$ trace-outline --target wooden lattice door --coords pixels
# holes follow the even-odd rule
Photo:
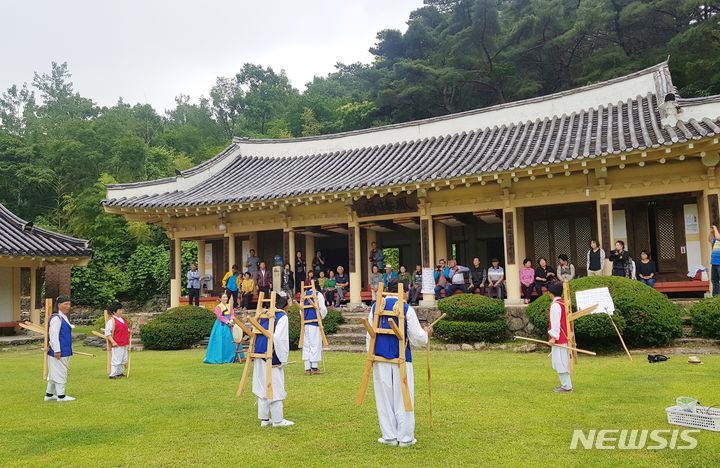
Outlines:
[[[655,254],[658,270],[663,273],[685,274],[687,270],[687,254],[684,221],[684,208],[682,202],[674,201],[662,201],[651,204],[654,213],[655,223],[655,238],[656,250]]]

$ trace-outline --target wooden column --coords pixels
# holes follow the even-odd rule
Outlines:
[[[312,261],[315,255],[315,239],[313,236],[305,234],[305,254],[306,268],[306,272],[312,271]]]
[[[436,262],[442,259],[448,260],[447,232],[447,228],[445,224],[438,222],[434,222],[433,235],[434,233],[434,240],[435,258]]]
[[[235,233],[229,233],[225,235],[226,241],[227,249],[226,253],[228,260],[228,264],[231,269],[233,264],[238,264],[238,271],[245,271],[245,265],[240,265],[237,259],[235,236]],[[241,259],[242,264],[246,259]]]
[[[30,269],[30,320],[36,324],[40,324],[40,317],[39,310],[36,306],[37,296],[37,267],[33,266]]]
[[[377,242],[377,232],[369,229],[366,229],[365,235],[366,239],[366,251],[369,258],[369,256],[372,248],[371,247],[372,242]],[[369,279],[372,272],[372,267],[369,260],[367,258],[362,262],[367,265],[367,279],[369,285]]]
[[[358,305],[362,303],[361,299],[362,279],[361,281],[362,271],[360,229],[359,223],[356,221],[348,224],[349,271],[350,291],[350,305]]]
[[[506,303],[511,304],[517,304],[521,302],[521,291],[519,273],[524,257],[524,223],[523,210],[520,208],[505,208],[503,211],[503,229],[505,260],[505,266],[504,266],[506,290]]]
[[[714,223],[720,222],[720,192],[716,189],[704,190],[702,194],[698,197],[698,209],[701,259],[702,263],[708,270],[707,274],[708,278],[708,290],[706,293],[707,298],[712,295],[711,268],[711,244],[707,240],[709,231]]]
[[[181,286],[181,277],[182,273],[181,264],[181,240],[178,236],[170,240],[170,308],[177,307],[180,305]]]
[[[197,263],[199,275],[200,275],[201,294],[205,291],[202,291],[204,280],[202,279],[206,276],[205,249],[205,240],[197,240]]]
[[[285,261],[291,265],[291,270],[296,273],[295,270],[296,269],[295,265],[297,248],[296,245],[296,234],[291,228],[288,233],[288,257]]]
[[[606,252],[606,261],[604,266],[603,264],[603,271],[605,275],[610,275],[612,270],[612,264],[607,258],[610,252],[614,248],[613,231],[612,200],[608,198],[597,201],[597,215],[598,235],[601,248]]]
[[[435,258],[434,231],[432,217],[428,212],[428,208],[425,215],[421,214],[420,225],[420,237],[421,259],[421,264],[424,270],[429,269],[433,270],[436,263]],[[420,305],[432,308],[435,304],[435,299],[434,290],[423,290]]]

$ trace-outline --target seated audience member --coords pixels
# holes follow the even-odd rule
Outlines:
[[[383,283],[383,274],[379,272],[379,269],[377,265],[372,265],[372,271],[369,278],[369,283],[371,291],[372,296],[372,300],[375,301],[378,288],[378,284]]]
[[[535,282],[535,270],[532,266],[532,261],[528,258],[523,259],[523,266],[520,271],[520,279],[522,292],[525,304],[528,304],[530,302]]]
[[[322,291],[326,301],[326,305],[330,306],[334,304],[334,300],[336,293],[336,279],[334,270],[328,270],[328,277],[325,283],[325,289]]]
[[[398,277],[398,281],[403,283],[405,292],[409,292],[409,289],[412,285],[412,275],[408,272],[406,267],[404,265],[400,265],[399,270]]]
[[[345,302],[345,295],[349,290],[349,276],[345,274],[343,266],[337,266],[336,285],[336,289],[337,295],[335,299],[335,308],[339,307],[341,303]]]
[[[569,257],[565,254],[560,254],[558,257],[558,263],[556,271],[557,278],[561,281],[571,281],[575,276],[575,269],[574,265],[569,262]]]
[[[457,264],[456,259],[451,259],[449,262],[450,274],[449,281],[446,285],[445,290],[446,292],[445,297],[449,297],[456,291],[467,292],[464,273],[469,272],[469,268]]]
[[[395,272],[394,273],[392,264],[388,263],[385,266],[385,272],[383,275],[383,281],[385,289],[386,290],[391,280],[397,280],[398,276],[397,272]]]
[[[640,254],[640,261],[636,263],[636,271],[637,279],[648,286],[653,287],[656,281],[656,275],[657,271],[654,261],[650,259],[649,254],[647,250],[642,250]]]
[[[409,294],[409,302],[413,305],[418,305],[421,296],[422,290],[422,266],[418,264],[412,276],[412,281]]]
[[[546,258],[542,257],[538,261],[538,265],[535,271],[535,284],[536,290],[538,297],[543,295],[542,287],[547,287],[548,283],[556,279],[556,275],[553,269],[547,263]]]
[[[438,301],[441,297],[439,292],[444,291],[449,278],[450,271],[449,267],[446,266],[445,259],[440,259],[438,263],[435,268],[434,276],[435,282],[435,296]]]
[[[482,268],[479,258],[475,257],[473,260],[473,264],[470,268],[470,285],[469,292],[473,293],[484,294],[485,292],[485,286],[487,278],[486,270]]]
[[[504,274],[504,270],[500,265],[499,259],[493,258],[491,261],[491,265],[487,271],[487,288],[489,297],[496,297],[499,299],[504,299],[504,285],[505,281]]]

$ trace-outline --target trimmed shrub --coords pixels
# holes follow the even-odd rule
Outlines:
[[[299,338],[300,334],[300,316],[298,304],[293,304],[288,310],[290,349],[298,349]],[[326,335],[330,335],[337,332],[338,325],[344,323],[344,318],[341,313],[337,310],[330,308],[326,316],[323,320],[323,324]]]
[[[500,341],[506,337],[507,327],[503,316],[505,310],[503,301],[473,294],[455,295],[438,301],[438,307],[440,311],[447,314],[446,318],[438,323],[434,329],[434,336],[444,341],[452,343],[469,343],[483,341]]]
[[[450,343],[470,343],[482,341],[499,341],[505,338],[507,329],[506,323],[504,319],[485,322],[451,321],[442,320],[435,325],[434,330],[434,335]]]
[[[447,314],[446,320],[451,321],[486,322],[496,320],[503,315],[505,310],[504,304],[501,300],[475,294],[461,294],[438,300],[438,309],[442,312]]]
[[[176,350],[189,348],[209,335],[216,319],[213,313],[203,308],[194,306],[182,306],[171,309],[164,313],[159,315],[149,323],[140,327],[141,339],[145,348],[157,350]]]
[[[574,297],[576,291],[604,287],[609,288],[616,309],[613,318],[627,345],[636,347],[665,345],[682,335],[682,323],[679,309],[663,294],[637,281],[619,277],[603,277],[578,278],[570,282],[571,295]],[[575,323],[576,338],[581,345],[609,346],[616,347],[621,346],[610,321],[602,314],[585,316]],[[540,330],[547,330],[550,299],[547,294],[531,303],[527,310],[531,322]]]
[[[704,299],[694,304],[690,309],[690,314],[692,318],[692,328],[695,335],[709,338],[720,339],[720,297],[713,297]]]

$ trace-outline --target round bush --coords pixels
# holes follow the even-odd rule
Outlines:
[[[460,294],[439,300],[437,304],[440,311],[447,314],[446,320],[451,321],[486,322],[498,320],[503,315],[505,310],[503,301],[476,294]]]
[[[619,277],[603,277],[578,278],[570,282],[570,289],[573,299],[576,291],[604,287],[609,288],[616,309],[613,318],[627,345],[636,347],[665,345],[682,335],[682,325],[680,311],[665,295],[637,281]],[[577,340],[580,345],[612,346],[617,347],[621,346],[611,323],[604,314],[585,316],[576,322],[575,329]],[[548,329],[548,311],[551,300],[547,294],[533,301],[528,307],[527,312],[532,323],[541,331]]]
[[[507,337],[507,327],[504,319],[494,320],[495,321],[479,322],[457,321],[440,320],[434,327],[434,335],[444,341],[451,343],[470,343],[484,341],[501,341]]]
[[[159,315],[149,323],[140,327],[140,333],[143,346],[148,349],[161,350],[176,350],[189,348],[209,335],[216,319],[213,313],[203,308],[194,306],[183,306],[170,309],[166,312]]]
[[[690,309],[690,313],[692,320],[693,333],[698,336],[720,339],[720,296],[718,297],[706,298],[694,304]]]

